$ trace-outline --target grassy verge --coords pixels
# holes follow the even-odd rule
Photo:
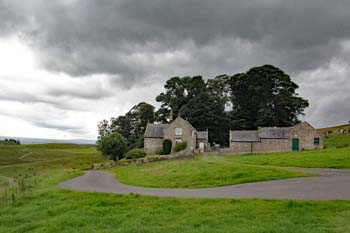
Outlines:
[[[229,232],[252,233],[272,232],[295,233],[327,233],[332,232],[345,233],[350,231],[350,201],[300,201],[280,200],[276,201],[268,200],[220,199],[189,199],[165,198],[135,195],[118,195],[98,193],[82,193],[64,190],[57,188],[59,182],[82,174],[79,168],[86,168],[89,164],[104,160],[102,156],[85,153],[72,154],[64,158],[52,159],[51,151],[46,158],[44,153],[39,161],[14,165],[18,173],[29,175],[36,174],[31,179],[36,179],[35,186],[17,197],[14,202],[0,203],[0,232],[13,233],[21,232],[46,233],[97,232],[101,233],[114,232],[130,233],[137,232],[152,233],[165,232],[198,233]],[[202,158],[207,164],[231,164],[224,157]],[[9,165],[0,165],[0,174],[10,176],[14,174]]]
[[[331,148],[333,149],[318,150],[297,152],[283,153],[261,154],[254,155],[230,156],[226,156],[225,159],[229,161],[238,163],[247,164],[251,164],[281,166],[300,167],[311,168],[350,168],[350,148],[343,148],[339,149]]]
[[[175,160],[146,164],[142,166],[128,166],[111,169],[110,170],[116,173],[120,182],[138,186],[165,188],[198,188],[222,186],[226,185],[262,181],[289,178],[307,176],[307,175],[291,171],[287,171],[274,168],[267,168],[237,164],[231,162],[215,160],[213,156],[204,157],[198,156],[197,158],[188,160]]]
[[[6,183],[7,181],[4,179],[0,177],[0,185],[2,185]]]
[[[325,144],[326,148],[344,147],[350,147],[350,134],[332,134],[327,138],[325,140]]]
[[[347,232],[350,227],[350,202],[342,201],[288,201],[217,199],[187,199],[163,198],[133,195],[121,195],[90,193],[82,193],[57,189],[55,184],[61,180],[77,175],[78,173],[67,170],[51,170],[51,175],[42,179],[39,186],[30,193],[24,195],[13,203],[0,206],[0,232],[12,233],[17,232],[57,232],[61,233],[82,232],[143,232],[147,233],[168,232],[178,232],[185,233],[189,232],[200,233],[225,232],[258,233],[265,232],[302,233]]]

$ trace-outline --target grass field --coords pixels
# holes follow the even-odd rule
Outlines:
[[[338,148],[345,147],[350,147],[350,134],[331,134],[333,135],[329,135],[329,137],[325,139],[325,145],[327,148],[331,148],[340,147]]]
[[[323,128],[318,129],[318,132],[322,133],[333,132],[331,131],[342,130],[348,130],[350,129],[350,125],[349,124],[346,124],[342,125],[335,126]]]
[[[80,171],[67,168],[63,169],[50,169],[43,173],[38,185],[33,190],[18,197],[14,203],[4,203],[0,209],[0,232],[8,233],[23,232],[33,232],[40,233],[47,232],[60,233],[83,232],[143,232],[147,233],[168,232],[194,233],[231,232],[254,233],[268,232],[299,233],[347,232],[350,227],[350,202],[342,201],[297,201],[281,200],[277,201],[267,200],[221,199],[188,199],[164,198],[133,195],[122,195],[91,193],[82,193],[57,189],[56,184],[60,181],[79,175]]]
[[[193,188],[214,187],[235,184],[259,181],[271,180],[306,176],[308,175],[290,171],[282,170],[275,168],[263,167],[237,164],[230,161],[222,159],[224,157],[206,156],[199,156],[194,159],[165,161],[156,163],[152,163],[141,166],[128,166],[111,169],[113,171],[117,174],[119,180],[124,183],[139,186],[165,188]]]
[[[7,181],[4,179],[0,177],[0,185],[2,185],[6,183]]]
[[[0,175],[10,176],[16,178],[27,175],[32,176],[40,175],[40,173],[44,173],[48,170],[58,168],[72,168],[76,169],[87,168],[91,168],[94,163],[107,161],[96,149],[95,146],[89,145],[59,144],[42,144],[40,145],[22,145],[0,146]]]
[[[206,156],[197,156],[195,159],[166,161],[138,166],[119,167],[110,170],[117,174],[119,180],[124,183],[137,186],[165,188],[199,188],[220,186],[243,183],[270,180],[307,176],[296,172],[284,170],[278,167],[329,168],[350,168],[350,147],[339,148],[345,143],[350,142],[350,134],[332,135],[325,141],[329,149],[297,152],[248,155]]]
[[[36,181],[30,189],[18,195],[14,201],[10,200],[0,203],[0,232],[8,233],[27,232],[41,233],[46,232],[60,233],[83,232],[96,232],[100,233],[115,232],[134,232],[155,233],[159,232],[204,233],[222,232],[257,233],[296,233],[328,233],[332,232],[343,233],[349,232],[350,226],[350,201],[301,201],[279,200],[233,199],[198,199],[155,197],[136,195],[120,195],[96,193],[84,193],[62,190],[56,186],[59,182],[82,174],[81,168],[89,168],[93,163],[106,161],[93,147],[44,145],[42,146],[24,146],[14,147],[9,152],[8,148],[0,148],[0,175],[9,176],[30,175],[32,180]],[[222,167],[233,166],[238,162],[231,161],[232,155],[222,157],[205,157],[197,159],[198,165],[188,166],[194,171],[200,169],[203,164],[208,164],[205,168],[208,172],[212,169],[224,177],[227,171],[221,171]],[[25,157],[25,162],[19,158],[29,151],[33,153]],[[257,166],[243,165],[249,167],[259,168]]]
[[[350,148],[345,148],[337,149],[331,148],[333,149],[328,149],[316,151],[305,151],[299,152],[281,153],[263,154],[253,155],[231,156],[226,156],[226,159],[233,162],[244,164],[264,165],[277,166],[301,167],[308,168],[350,168]]]

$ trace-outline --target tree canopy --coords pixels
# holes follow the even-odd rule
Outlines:
[[[198,130],[209,130],[209,142],[228,146],[228,132],[232,129],[255,129],[260,126],[291,126],[299,122],[299,116],[304,114],[304,110],[309,106],[308,101],[299,96],[296,92],[298,85],[294,83],[288,75],[278,68],[270,65],[251,68],[248,72],[231,75],[220,75],[206,81],[200,76],[173,77],[165,82],[165,91],[156,96],[156,101],[162,104],[155,113],[155,109],[151,104],[143,103],[134,106],[126,115],[112,118],[110,122],[104,120],[99,123],[99,135],[103,136],[117,131],[127,139],[129,148],[142,147],[143,137],[147,123],[156,121],[166,123],[180,115],[187,120]]]
[[[143,135],[145,131],[148,122],[152,123],[155,119],[154,106],[144,102],[142,102],[132,107],[125,115],[118,116],[117,118],[113,118],[109,121],[105,120],[100,121],[98,125],[99,137],[101,138],[114,132],[118,132],[127,140],[127,144],[129,148],[139,148],[143,147]]]
[[[117,132],[114,132],[110,134],[102,137],[98,142],[98,150],[102,152],[102,154],[106,155],[107,156],[111,159],[115,160],[115,161],[123,158],[127,150],[127,143],[125,139],[122,135]]]

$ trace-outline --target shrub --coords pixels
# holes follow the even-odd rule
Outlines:
[[[129,159],[142,158],[146,156],[146,154],[144,150],[142,149],[134,148],[136,149],[133,149],[128,152],[127,151],[126,158]]]
[[[159,148],[158,150],[157,148],[156,155],[164,155],[164,153],[163,148]]]
[[[163,142],[163,151],[162,151],[164,155],[167,155],[171,153],[172,145],[172,141],[169,139],[165,139]]]
[[[97,149],[103,153],[101,154],[103,154],[114,160],[114,161],[122,159],[127,150],[127,143],[125,139],[122,135],[117,132],[113,133],[103,137],[98,141],[98,145]]]
[[[187,147],[187,142],[179,142],[175,144],[174,148],[174,152],[178,152],[186,149]]]

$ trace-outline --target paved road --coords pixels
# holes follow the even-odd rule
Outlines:
[[[70,180],[65,181],[59,184],[60,188],[86,192],[102,192],[120,194],[128,194],[132,193],[146,195],[159,196],[209,198],[256,198],[279,199],[292,199],[315,200],[350,200],[350,170],[324,169],[297,169],[300,171],[323,175],[318,177],[297,178],[242,184],[211,188],[189,189],[170,189],[148,188],[137,187],[123,184],[116,180],[114,173],[99,171],[86,171],[84,175]]]

